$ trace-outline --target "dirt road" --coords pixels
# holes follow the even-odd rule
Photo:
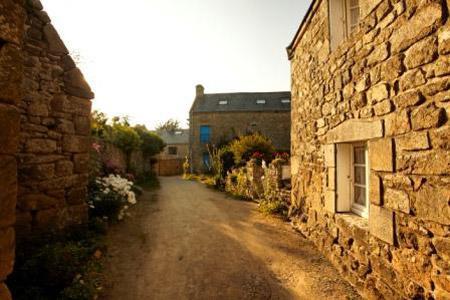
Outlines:
[[[161,189],[153,193],[145,193],[132,211],[133,216],[114,228],[108,237],[109,255],[106,273],[112,278],[111,286],[107,288],[105,299],[121,300],[128,299],[292,299],[360,299],[354,290],[339,277],[337,273],[309,242],[293,231],[288,224],[272,217],[261,215],[257,210],[256,204],[232,199],[221,193],[209,189],[198,183],[173,177],[161,179]]]

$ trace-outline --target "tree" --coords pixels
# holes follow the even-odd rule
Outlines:
[[[145,125],[136,125],[134,128],[135,130],[138,134],[142,142],[141,148],[145,156],[153,156],[159,153],[164,149],[165,145],[164,141],[157,135],[156,134],[151,132],[147,129]]]
[[[169,120],[163,123],[161,123],[156,127],[156,131],[159,132],[165,131],[172,132],[176,131],[181,129],[180,122],[177,120],[173,119],[169,119]]]
[[[93,136],[100,138],[106,139],[109,135],[112,127],[107,124],[108,120],[107,115],[102,112],[100,112],[96,110],[94,110],[91,115],[91,132]]]

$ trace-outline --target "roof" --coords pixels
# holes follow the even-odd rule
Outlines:
[[[241,112],[250,111],[254,112],[263,111],[290,111],[291,107],[290,103],[291,97],[291,93],[288,91],[283,91],[281,92],[266,92],[244,93],[225,93],[205,94],[201,97],[197,97],[191,109],[191,112]],[[290,100],[288,101],[281,101],[283,100]]]
[[[299,37],[302,33],[304,28],[306,25],[309,18],[312,15],[315,5],[320,1],[316,0],[312,0],[307,12],[306,13],[293,39],[289,45],[286,49],[290,60],[292,57],[293,51],[296,47],[298,42]]]
[[[189,142],[189,129],[180,129],[182,130],[177,130],[173,132],[166,131],[158,132],[158,135],[161,137],[165,144],[169,145],[178,144],[188,144]]]

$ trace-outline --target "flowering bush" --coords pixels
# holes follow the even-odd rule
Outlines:
[[[275,153],[274,154],[274,158],[277,159],[282,159],[286,161],[288,161],[290,156],[289,157],[289,153],[285,152],[277,152]]]
[[[89,204],[91,215],[97,217],[101,217],[106,219],[115,220],[115,219],[119,220],[123,219],[129,206],[136,204],[136,194],[132,191],[133,183],[127,179],[122,177],[119,175],[110,174],[109,176],[96,178],[96,180],[90,183],[89,189],[90,195],[88,204]]]

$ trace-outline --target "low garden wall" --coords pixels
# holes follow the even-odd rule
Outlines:
[[[276,201],[280,201],[286,204],[287,208],[290,204],[290,177],[286,176],[282,176],[286,173],[282,171],[289,167],[289,163],[286,161],[281,159],[277,159],[267,166],[259,164],[256,160],[250,160],[245,167],[234,169],[229,173],[226,179],[225,188],[226,191],[235,196],[257,201],[261,200]]]

